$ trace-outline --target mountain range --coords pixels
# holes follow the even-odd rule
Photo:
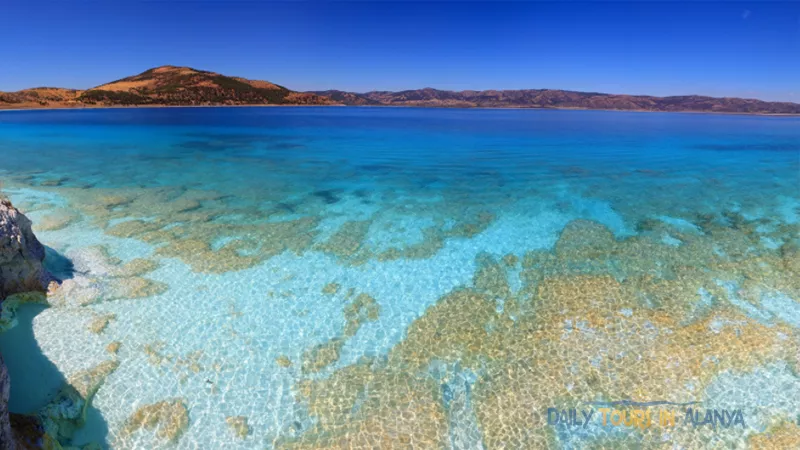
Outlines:
[[[178,66],[161,66],[142,73],[85,90],[57,88],[35,88],[12,92],[0,92],[0,109],[105,107],[114,106],[199,106],[228,105],[338,105],[361,106],[469,107],[580,109],[680,112],[699,112],[765,114],[800,114],[800,104],[728,97],[722,98],[694,95],[661,97],[641,95],[626,95],[546,89],[463,91],[451,91],[428,88],[395,92],[381,91],[358,93],[337,90],[298,92],[270,82],[227,76],[213,72]]]

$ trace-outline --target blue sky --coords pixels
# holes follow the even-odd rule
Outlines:
[[[11,0],[3,5],[0,32],[0,91],[39,86],[86,88],[165,64],[185,65],[244,77],[269,80],[297,90],[341,89],[354,91],[411,89],[427,87],[446,89],[501,89],[544,88],[654,95],[695,94],[739,96],[800,102],[800,1],[784,2],[589,2],[332,2],[182,1],[112,2]]]

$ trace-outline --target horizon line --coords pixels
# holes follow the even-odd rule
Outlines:
[[[252,81],[264,81],[272,83],[294,92],[313,93],[332,91],[362,95],[377,92],[397,93],[410,91],[433,90],[443,92],[476,92],[497,91],[501,92],[514,91],[555,91],[614,96],[647,97],[660,98],[685,97],[704,97],[718,99],[735,99],[759,101],[769,103],[784,103],[800,105],[800,101],[784,100],[769,100],[753,97],[730,95],[716,95],[699,93],[683,94],[659,95],[643,93],[623,93],[605,92],[597,90],[582,90],[567,88],[499,88],[477,89],[446,89],[429,86],[418,88],[406,88],[394,90],[390,89],[348,90],[335,88],[321,89],[312,89],[296,90],[283,83],[260,78],[246,78]],[[0,89],[0,93],[12,93],[29,90],[42,89],[61,89],[77,91],[99,90],[98,87],[142,74],[155,69],[167,67],[176,68],[186,68],[200,72],[209,72],[228,77],[245,78],[245,77],[237,75],[228,75],[213,70],[201,69],[186,65],[163,64],[158,66],[151,67],[135,74],[125,76],[88,88],[79,88],[52,86],[37,86],[8,91]]]

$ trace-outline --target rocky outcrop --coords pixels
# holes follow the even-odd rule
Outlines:
[[[44,267],[45,248],[33,234],[30,220],[20,212],[6,199],[0,199],[0,312],[4,307],[3,301],[10,295],[29,292],[45,292],[50,282],[55,280]],[[11,380],[0,354],[0,450],[14,450],[17,446],[12,434],[8,404]]]
[[[13,450],[15,447],[10,424],[10,415],[7,407],[10,393],[10,380],[7,369],[3,362],[2,355],[0,355],[0,450]]]
[[[31,228],[31,221],[11,204],[9,200],[0,199],[0,301],[10,295],[22,292],[46,292],[50,282],[54,280],[44,267],[45,248],[34,235]]]

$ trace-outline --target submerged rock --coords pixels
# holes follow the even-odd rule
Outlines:
[[[61,209],[41,218],[37,223],[35,228],[39,231],[54,231],[63,229],[80,219],[80,215],[73,211]]]
[[[334,338],[329,341],[318,345],[304,352],[302,363],[302,370],[304,374],[319,372],[339,360],[341,350],[345,342],[340,338]]]
[[[45,293],[33,292],[20,293],[9,296],[4,299],[0,299],[2,302],[0,305],[0,334],[13,328],[17,325],[17,317],[16,313],[18,308],[24,304],[47,304],[47,299]]]
[[[85,424],[86,414],[94,396],[103,384],[108,376],[119,367],[119,362],[115,360],[107,360],[92,368],[72,375],[66,382],[54,399],[37,413],[47,434],[61,440],[70,440],[74,432]]]
[[[287,368],[292,366],[292,362],[287,356],[283,355],[280,356],[276,358],[276,362],[279,366],[283,368]]]
[[[336,294],[339,290],[341,286],[338,283],[332,282],[324,286],[322,290],[322,293],[328,295],[332,295]]]
[[[244,439],[250,434],[250,430],[247,417],[243,416],[230,416],[226,418],[226,422],[234,433],[239,439]]]
[[[172,443],[176,442],[189,426],[189,414],[188,409],[183,399],[172,399],[140,407],[130,416],[124,429],[124,432],[130,434],[140,429],[155,430],[158,437]]]
[[[109,353],[116,355],[121,347],[122,343],[118,341],[113,341],[107,345],[106,350]]]
[[[88,326],[89,331],[95,334],[99,334],[102,333],[111,321],[116,319],[116,314],[107,314],[105,315],[100,315],[96,317],[92,320]]]

